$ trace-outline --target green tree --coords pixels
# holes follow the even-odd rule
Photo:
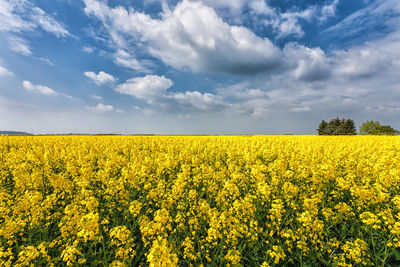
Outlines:
[[[394,135],[399,134],[399,131],[395,130],[395,129],[388,125],[381,125],[378,121],[374,121],[370,120],[363,123],[360,127],[360,134],[367,135]]]
[[[381,126],[380,130],[380,134],[385,135],[396,135],[400,133],[399,131],[395,129],[388,125],[385,125]]]
[[[317,130],[319,135],[324,135],[326,130],[326,128],[328,124],[326,121],[322,120],[320,124],[319,123],[319,128]]]
[[[331,119],[328,123],[328,124],[326,128],[325,135],[339,135],[340,130],[339,129],[339,128],[341,124],[341,120],[337,117],[333,119]]]
[[[350,119],[346,119],[348,120],[344,120],[344,122],[342,122],[342,130],[341,134],[348,135],[356,135],[356,129],[354,121]]]
[[[381,126],[381,125],[378,121],[374,121],[370,120],[363,123],[362,124],[360,127],[360,134],[365,135],[375,135],[379,134],[379,129]]]
[[[323,120],[320,124],[318,129],[317,130],[319,135],[355,135],[356,133],[356,129],[354,121],[351,119],[340,119],[338,117],[331,119],[328,123]]]

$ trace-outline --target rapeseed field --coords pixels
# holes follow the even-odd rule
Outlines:
[[[398,266],[400,262],[400,137],[364,136],[132,136],[60,136],[14,137],[0,136],[0,266],[7,266],[176,266],[219,266],[223,265],[240,266],[325,266]]]

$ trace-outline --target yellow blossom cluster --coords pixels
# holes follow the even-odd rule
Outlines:
[[[18,137],[0,136],[0,266],[178,266],[230,265],[235,266],[279,266],[284,265],[325,266],[400,265],[400,137],[390,136],[132,136],[50,136]]]

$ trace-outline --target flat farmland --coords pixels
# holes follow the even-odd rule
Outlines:
[[[332,266],[376,265],[399,266],[400,260],[400,137],[380,136],[36,136],[16,137],[0,136],[0,266],[50,265],[123,266],[197,266],[201,265],[264,266],[284,265],[295,266],[327,265]]]

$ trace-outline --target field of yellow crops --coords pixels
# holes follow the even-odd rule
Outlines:
[[[14,137],[0,136],[0,265],[24,266],[28,265],[107,266],[167,266],[232,265],[255,266],[291,265],[300,266],[333,265],[339,266],[376,265],[399,266],[400,260],[400,137],[345,136],[211,136],[207,137],[103,136],[70,136]]]

